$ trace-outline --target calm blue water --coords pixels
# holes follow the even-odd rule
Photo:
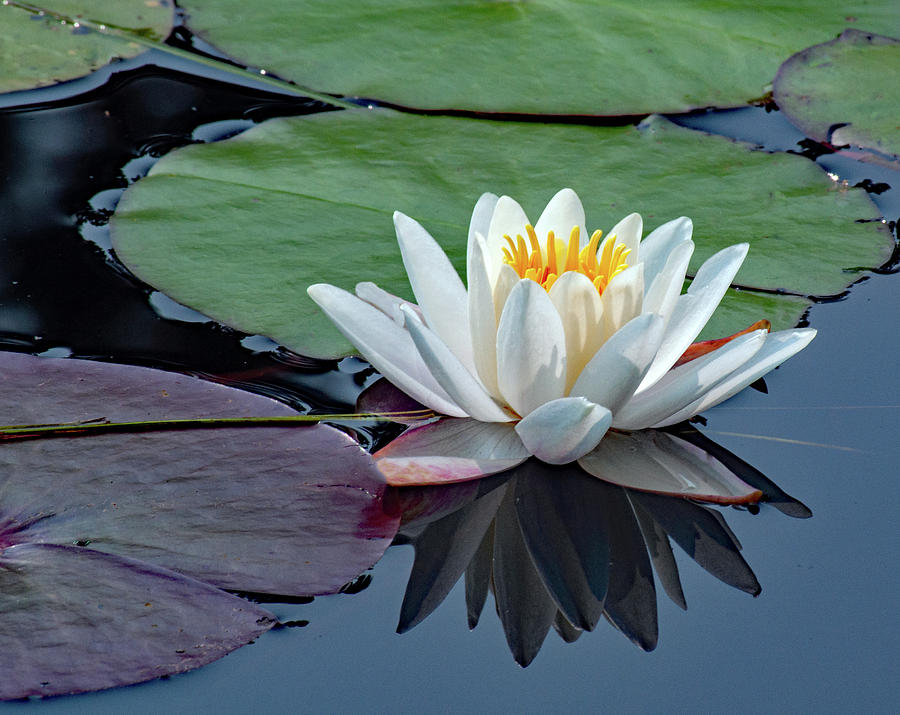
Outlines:
[[[898,693],[895,659],[898,542],[894,510],[898,500],[896,425],[900,416],[900,382],[895,357],[900,351],[900,281],[893,275],[875,275],[853,287],[844,301],[814,306],[807,318],[820,334],[811,346],[767,378],[769,394],[748,390],[708,414],[706,434],[754,465],[813,510],[812,520],[792,520],[773,510],[724,512],[764,590],[755,599],[715,580],[682,554],[677,554],[689,610],[682,612],[659,593],[659,648],[645,654],[605,622],[570,645],[551,633],[533,664],[525,670],[513,663],[490,598],[478,628],[468,631],[463,590],[459,583],[433,615],[407,634],[394,633],[412,558],[411,546],[392,547],[374,570],[371,586],[356,594],[317,598],[312,604],[271,607],[282,620],[307,620],[308,626],[277,630],[212,665],[185,675],[103,693],[4,705],[6,710],[32,713],[285,712],[895,712]],[[58,219],[84,208],[91,195],[115,187],[118,168],[142,154],[139,147],[153,141],[157,153],[187,140],[197,124],[228,119],[304,112],[309,108],[248,89],[238,92],[162,72],[120,78],[115,92],[91,94],[48,109],[2,114],[9,153],[21,177],[15,210],[3,196],[4,264],[13,277],[0,286],[0,345],[37,352],[53,348],[77,355],[192,369],[222,375],[251,367],[259,372],[253,388],[276,394],[301,407],[341,405],[354,398],[354,365],[336,373],[328,363],[286,364],[276,353],[251,354],[241,346],[241,335],[161,316],[149,306],[147,289],[111,267],[103,253],[102,227],[86,223],[81,231]],[[127,132],[103,136],[80,155],[71,151],[82,131],[112,103],[121,102],[140,113],[138,101],[154,101],[153,91],[165,97],[171,113]],[[27,206],[23,186],[52,196],[57,213]],[[889,219],[900,212],[889,193],[878,197]],[[56,148],[41,140],[52,127],[60,138]],[[48,169],[68,157],[54,184]]]

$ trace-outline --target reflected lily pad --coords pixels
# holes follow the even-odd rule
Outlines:
[[[145,178],[126,191],[111,224],[116,253],[135,274],[177,300],[242,331],[266,334],[302,354],[333,358],[352,349],[305,293],[308,284],[325,281],[348,289],[367,279],[405,298],[411,297],[391,224],[394,209],[416,218],[437,238],[462,275],[470,208],[482,191],[513,195],[534,214],[560,186],[572,186],[586,203],[589,227],[607,230],[628,212],[639,211],[648,230],[683,213],[693,217],[696,248],[692,268],[725,246],[749,240],[752,250],[736,280],[743,286],[798,294],[792,297],[747,291],[727,297],[708,325],[703,338],[726,336],[764,317],[777,329],[792,326],[810,301],[804,296],[839,293],[855,275],[847,269],[880,265],[888,258],[893,241],[881,225],[855,222],[878,214],[862,190],[837,188],[815,165],[800,157],[750,151],[747,145],[682,129],[657,116],[636,127],[566,126],[407,115],[385,110],[358,110],[271,121],[225,142],[184,148],[164,157]]]
[[[115,0],[56,0],[49,3],[28,4],[4,3],[0,8],[0,93],[48,85],[82,76],[114,60],[134,56],[147,48],[138,39],[162,41],[172,30],[174,5],[167,0]]]
[[[436,0],[372,0],[336,5],[328,0],[267,0],[248,4],[243,0],[184,0],[190,29],[229,55],[320,91],[374,98],[413,107],[558,114],[637,114],[684,111],[695,107],[736,105],[763,96],[780,62],[795,51],[838,34],[851,17],[863,28],[898,28],[897,16],[890,0],[833,4],[802,0],[788,4],[766,0],[751,5],[729,2],[686,3],[609,1],[601,3],[542,0],[515,3],[486,0],[451,3]]]
[[[0,700],[83,692],[129,684],[198,668],[253,640],[277,623],[275,617],[263,608],[201,582],[148,564],[73,546],[21,542],[0,550],[0,638],[4,646],[0,650]],[[0,547],[8,535],[0,529]]]
[[[44,543],[76,544],[169,568],[227,589],[290,595],[332,593],[377,561],[395,533],[399,518],[383,513],[384,482],[371,457],[350,437],[334,428],[316,424],[305,426],[200,429],[86,436],[0,444],[0,516],[23,530],[26,540]],[[274,401],[220,385],[144,368],[2,353],[0,361],[5,393],[28,398],[6,400],[0,410],[0,420],[10,425],[102,418],[118,421],[211,416],[288,416],[296,413]]]
[[[873,149],[900,160],[900,123],[898,119],[897,88],[900,84],[900,40],[855,30],[847,30],[834,40],[805,49],[788,59],[779,70],[774,82],[774,96],[779,106],[799,128],[818,141],[838,145],[851,144]]]

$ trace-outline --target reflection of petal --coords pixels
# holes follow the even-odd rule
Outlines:
[[[492,522],[485,533],[483,539],[465,572],[465,591],[468,626],[472,630],[477,624],[484,606],[490,586],[493,566],[494,527]]]
[[[626,433],[610,431],[595,450],[580,459],[579,463],[587,472],[612,483],[640,490],[676,496],[687,496],[720,503],[739,503],[758,502],[763,493],[741,481],[720,462],[694,446],[667,433],[654,430]]]
[[[373,455],[377,465],[389,484],[396,486],[449,483],[475,479],[509,469],[530,456],[510,423],[485,423],[474,420],[445,418],[439,421],[409,430]]]
[[[692,427],[686,426],[676,428],[678,437],[693,444],[719,461],[743,481],[763,492],[763,501],[770,504],[786,515],[796,518],[808,518],[812,516],[811,510],[804,504],[788,494],[757,469]]]
[[[705,507],[682,500],[675,500],[652,494],[633,492],[628,495],[632,502],[640,504],[666,531],[687,554],[712,575],[733,587],[755,596],[759,594],[761,588],[753,572],[739,552],[739,545],[735,543],[729,530],[723,527],[718,518],[718,514]]]
[[[432,612],[443,600],[466,569],[482,541],[483,536],[493,520],[506,489],[504,485],[457,511],[433,523],[414,540],[416,555],[401,608],[397,632],[402,633],[414,627]]]
[[[493,566],[493,580],[497,611],[504,629],[508,645],[517,663],[524,667],[532,661],[538,652],[556,616],[557,610],[556,605],[547,592],[530,556],[524,541],[516,512],[515,501],[515,490],[509,489],[498,510],[495,524]]]
[[[573,467],[552,468],[533,460],[516,470],[516,506],[519,522],[526,545],[549,593],[568,622],[580,630],[592,630],[601,616],[608,583],[609,550],[604,520],[599,518],[608,490],[615,489],[597,480],[585,479],[581,471]]]
[[[640,528],[658,579],[664,590],[673,602],[685,611],[687,606],[681,584],[677,565],[672,549],[665,531],[649,514],[641,505],[639,501],[631,499],[631,503]]]

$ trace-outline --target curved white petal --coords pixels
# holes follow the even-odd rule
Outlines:
[[[570,271],[563,274],[553,285],[548,293],[562,320],[565,336],[567,370],[566,391],[570,389],[585,366],[602,345],[603,333],[602,315],[603,307],[600,295],[590,279],[583,274],[574,271]]]
[[[468,235],[468,248],[471,249],[472,242],[476,234],[481,234],[482,238],[487,235],[490,227],[490,223],[499,197],[492,193],[484,193],[479,198],[474,208],[470,221]]]
[[[510,423],[485,423],[469,419],[444,419],[406,432],[373,455],[379,470],[385,475],[387,483],[395,486],[448,483],[475,479],[511,468],[522,462],[530,456]]]
[[[662,269],[656,275],[651,285],[646,290],[643,303],[643,312],[652,312],[660,315],[667,325],[682,289],[688,265],[694,249],[694,243],[688,240],[682,242],[673,248]],[[645,265],[645,281],[647,280],[646,263]]]
[[[557,239],[567,242],[574,226],[579,226],[579,238],[581,247],[586,245],[589,239],[585,225],[585,215],[582,203],[576,193],[571,188],[564,188],[555,194],[548,203],[534,228],[537,236],[542,245],[542,252],[546,261],[546,240],[549,232],[553,231]]]
[[[610,240],[615,237],[616,242],[624,244],[631,252],[627,259],[629,265],[635,265],[643,260],[640,255],[640,248],[642,229],[643,229],[642,218],[639,213],[632,213],[621,220],[610,230],[606,237]]]
[[[643,264],[639,263],[627,268],[613,279],[600,296],[603,306],[603,337],[604,341],[626,324],[642,312],[644,291]]]
[[[470,336],[473,349],[473,359],[477,373],[485,387],[492,396],[499,399],[500,395],[497,380],[496,346],[497,314],[494,307],[493,291],[487,273],[485,252],[486,248],[485,238],[477,232],[470,242],[467,256],[468,308]]]
[[[552,464],[566,464],[583,456],[596,447],[611,424],[612,414],[607,408],[593,403],[582,397],[564,397],[541,405],[516,424],[515,429],[527,450],[543,461]]]
[[[344,290],[327,284],[315,284],[306,289],[309,295],[369,362],[391,382],[412,397],[433,410],[452,416],[463,417],[467,414],[452,400],[431,374],[418,352],[409,333],[378,309]]]
[[[666,264],[669,254],[681,243],[691,239],[693,226],[690,218],[681,217],[660,225],[644,238],[640,245],[640,260],[645,263],[645,277],[649,284],[653,281]]]
[[[615,413],[631,397],[653,360],[663,335],[663,323],[661,318],[653,314],[643,314],[633,319],[607,341],[588,363],[576,381],[571,391],[571,396],[582,396],[594,403],[603,405]]]
[[[424,317],[416,304],[401,298],[382,289],[372,282],[361,282],[356,285],[355,291],[357,296],[380,310],[402,327],[405,319],[400,309],[404,305],[409,307],[424,321]]]
[[[664,375],[691,344],[712,315],[735,276],[747,254],[749,245],[744,243],[731,246],[716,253],[702,264],[686,293],[678,298],[667,327],[659,353],[639,389],[646,389]]]
[[[488,275],[492,285],[496,284],[501,265],[503,265],[503,256],[502,249],[507,245],[503,236],[508,235],[514,240],[519,233],[525,236],[525,227],[529,222],[526,214],[518,202],[507,196],[501,196],[496,203],[490,222],[486,236],[485,234],[488,261],[487,265]]]
[[[758,502],[762,497],[762,493],[739,479],[723,464],[699,448],[664,432],[644,430],[637,432],[626,433],[610,431],[595,449],[577,461],[589,473],[606,481],[635,489],[721,503],[737,503]]]
[[[766,338],[765,343],[759,351],[739,369],[716,385],[704,395],[676,413],[654,425],[660,427],[674,424],[706,410],[729,398],[782,363],[801,350],[815,337],[817,330],[809,328],[771,332]]]
[[[466,367],[474,371],[474,366],[467,314],[467,294],[462,282],[443,250],[431,236],[418,222],[399,212],[394,212],[394,223],[403,261],[414,295],[428,325],[450,348]]]
[[[505,304],[499,323],[497,337],[498,382],[501,393],[511,407],[523,417],[542,404],[563,396],[566,376],[565,336],[561,319],[545,290],[534,281],[523,279],[514,286]]]
[[[617,428],[632,430],[645,428],[658,423],[683,409],[687,405],[699,399],[753,357],[763,346],[766,341],[767,330],[758,330],[735,339],[710,353],[671,370],[652,386],[635,396],[620,410],[615,413],[614,424]]]
[[[467,370],[449,348],[440,340],[438,336],[421,322],[410,308],[404,306],[403,312],[407,319],[406,326],[421,356],[432,375],[451,398],[458,405],[471,417],[484,422],[505,422],[513,419],[494,401],[474,375]]]
[[[495,320],[499,323],[502,312],[511,291],[521,280],[515,270],[509,264],[502,264],[494,284],[493,293],[493,297],[495,316]]]

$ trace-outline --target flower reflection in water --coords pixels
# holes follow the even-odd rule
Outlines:
[[[553,466],[532,459],[511,470],[486,479],[447,486],[409,487],[395,491],[403,510],[403,523],[395,543],[409,543],[415,547],[415,558],[400,613],[398,632],[408,631],[433,612],[464,573],[469,627],[477,625],[490,590],[514,660],[525,667],[535,658],[551,626],[569,643],[596,627],[602,616],[643,650],[655,649],[658,635],[655,572],[658,583],[677,606],[687,608],[672,547],[673,541],[706,571],[733,587],[757,596],[761,586],[740,552],[741,546],[718,510],[681,498],[623,488],[589,476],[576,465]],[[710,462],[736,473],[763,493],[763,500],[791,517],[809,517],[811,512],[748,464],[689,427],[679,427],[677,433],[649,431],[623,435],[596,467],[613,471],[651,469],[645,445],[664,443],[673,460],[678,457],[682,479],[707,470]]]

